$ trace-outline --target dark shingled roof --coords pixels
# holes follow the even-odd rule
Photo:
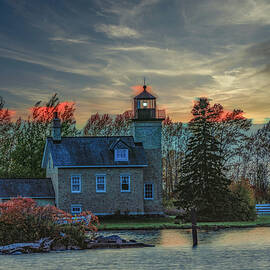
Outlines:
[[[55,195],[52,183],[50,178],[37,178],[34,179],[26,178],[10,179],[4,178],[6,179],[0,179],[0,198],[8,198],[20,196],[22,197],[35,198],[55,198]]]
[[[157,99],[155,97],[145,90],[142,92],[133,99]]]
[[[147,166],[146,156],[142,144],[135,144],[132,136],[112,136],[108,137],[62,137],[61,142],[59,143],[54,143],[51,137],[47,138],[42,165],[43,168],[46,167],[48,157],[50,152],[52,157],[54,166],[57,167],[74,166],[92,166],[105,167],[122,166],[120,165],[136,167]],[[119,140],[129,147],[129,157],[127,162],[122,161],[114,162],[114,155],[113,146],[116,145]]]

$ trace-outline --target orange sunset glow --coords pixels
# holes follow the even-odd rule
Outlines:
[[[252,119],[254,124],[265,124],[270,117],[269,95],[270,91],[269,61],[270,9],[268,1],[260,0],[229,1],[230,5],[220,1],[175,1],[171,3],[156,0],[152,1],[90,1],[84,8],[76,1],[66,5],[60,3],[55,5],[39,0],[28,5],[26,0],[20,1],[5,1],[1,7],[2,17],[0,39],[0,82],[0,95],[5,101],[5,108],[16,112],[14,119],[20,117],[27,118],[30,108],[38,101],[47,102],[54,93],[58,93],[61,102],[70,102],[76,105],[75,115],[78,126],[83,126],[91,115],[96,113],[116,115],[131,109],[132,97],[140,92],[145,81],[148,90],[158,98],[158,106],[162,109],[166,109],[167,114],[175,121],[188,122],[191,116],[192,101],[197,97],[206,96],[211,99],[211,104],[221,104],[226,111],[241,109],[245,117]],[[80,15],[74,19],[72,13]]]

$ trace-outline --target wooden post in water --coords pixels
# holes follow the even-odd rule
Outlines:
[[[197,222],[196,213],[194,208],[192,208],[191,210],[191,214],[192,230],[193,246],[193,247],[197,246],[198,242],[197,237]]]

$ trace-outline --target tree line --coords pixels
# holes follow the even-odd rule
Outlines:
[[[194,169],[194,179],[207,178],[211,179],[210,171],[213,170],[219,176],[220,182],[225,181],[225,185],[247,181],[252,188],[257,202],[270,201],[269,184],[270,122],[254,133],[249,132],[252,125],[251,120],[244,117],[242,110],[236,109],[231,112],[226,112],[221,104],[210,105],[208,98],[199,98],[194,104],[191,112],[192,118],[189,123],[174,122],[168,117],[162,122],[162,153],[163,175],[164,197],[166,201],[178,200],[179,189],[186,179],[191,179],[191,171],[187,172],[185,168]],[[19,177],[45,177],[45,171],[41,167],[42,158],[46,137],[51,135],[51,122],[54,111],[58,111],[62,124],[62,136],[94,136],[131,135],[130,128],[131,113],[127,112],[113,117],[108,114],[101,115],[97,113],[90,116],[84,127],[80,130],[76,127],[75,112],[75,103],[61,103],[58,97],[55,93],[47,102],[37,102],[33,107],[27,119],[18,118],[15,122],[11,120],[10,110],[4,108],[5,101],[0,96],[0,177],[4,178]],[[202,157],[196,162],[191,155],[192,151]],[[213,163],[205,164],[199,163],[208,161],[211,156]],[[198,172],[199,167],[207,169]],[[210,181],[217,181],[216,176]],[[198,182],[198,186],[202,187],[202,183]],[[210,186],[204,189],[209,190]],[[203,147],[202,142],[206,142]],[[206,159],[204,155],[208,155]]]

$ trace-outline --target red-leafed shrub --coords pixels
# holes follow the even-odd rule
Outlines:
[[[72,244],[82,246],[85,238],[85,231],[89,230],[94,233],[97,231],[98,218],[88,211],[82,213],[74,219],[71,215],[51,205],[42,206],[38,206],[34,200],[27,198],[18,197],[2,203],[0,203],[0,245],[4,245],[19,242],[30,242],[38,240],[44,237],[50,237],[60,241],[64,238],[70,242],[71,240]]]

